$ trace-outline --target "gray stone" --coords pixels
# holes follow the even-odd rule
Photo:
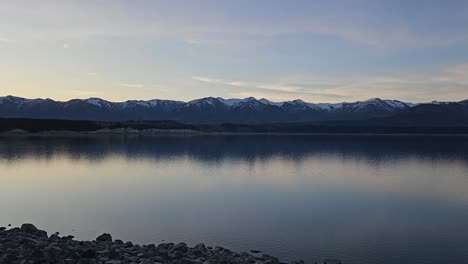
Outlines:
[[[179,259],[177,262],[177,264],[203,264],[203,263],[196,260],[191,259],[187,258],[181,258],[183,259]]]
[[[95,258],[96,256],[96,251],[93,249],[87,249],[81,253],[80,256],[82,258]]]
[[[35,260],[39,260],[44,258],[44,253],[40,250],[36,250],[30,253],[32,254],[29,255],[31,259]]]
[[[32,224],[30,224],[26,223],[21,226],[21,231],[24,232],[28,233],[33,234],[37,231],[39,230]]]
[[[112,242],[112,236],[109,234],[105,233],[101,235],[96,238],[96,241],[107,242]]]
[[[188,245],[187,247],[186,243],[180,242],[182,243],[179,243],[175,245],[171,248],[171,251],[177,251],[182,253],[186,253],[188,250]]]
[[[324,262],[324,264],[341,264],[343,263],[339,260],[337,259],[326,259]]]
[[[128,264],[159,264],[163,263],[174,264],[251,264],[281,264],[277,258],[266,255],[260,256],[247,253],[236,253],[222,247],[207,247],[203,244],[199,244],[192,248],[188,247],[186,243],[164,243],[157,246],[153,244],[140,246],[130,242],[124,243],[120,241],[112,242],[112,237],[108,234],[103,234],[93,241],[75,241],[72,236],[60,238],[57,233],[47,237],[46,232],[38,229],[33,224],[25,224],[20,227],[7,230],[0,230],[0,263],[25,264],[48,263],[73,264]],[[327,260],[321,264],[342,264],[336,260]],[[291,264],[302,264],[305,262],[291,262]]]

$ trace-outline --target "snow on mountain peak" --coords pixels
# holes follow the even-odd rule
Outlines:
[[[203,98],[190,101],[185,105],[190,106],[194,106],[209,105],[213,105],[217,102],[220,101],[216,98],[210,97],[207,97]]]
[[[248,97],[243,99],[242,98],[241,102],[254,102],[255,101],[256,103],[257,99],[253,97]]]
[[[236,105],[242,100],[240,99],[224,99],[220,97],[216,98],[221,102],[228,106],[229,107],[231,107]]]
[[[361,102],[366,103],[371,103],[382,102],[383,100],[379,98],[371,98],[369,99]]]
[[[385,100],[385,104],[386,103],[391,106],[398,109],[402,109],[408,107],[409,105],[403,102],[396,100]]]
[[[259,100],[258,101],[264,104],[269,105],[280,106],[284,104],[284,102],[273,102],[264,98],[263,98]]]
[[[99,98],[89,98],[83,101],[93,105],[100,107],[105,107],[109,108],[110,107],[110,103],[109,102]]]

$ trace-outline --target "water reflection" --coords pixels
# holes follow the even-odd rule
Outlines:
[[[0,138],[0,158],[7,160],[22,158],[29,155],[38,158],[49,159],[56,155],[68,154],[71,159],[86,159],[97,161],[113,155],[120,155],[130,159],[142,157],[156,159],[187,155],[194,159],[206,162],[218,162],[226,158],[235,159],[241,159],[247,161],[258,158],[267,159],[276,156],[280,156],[296,160],[311,155],[340,155],[344,158],[349,157],[354,158],[358,157],[376,161],[392,158],[400,158],[405,159],[411,156],[427,158],[468,158],[467,145],[468,147],[468,137],[422,136],[341,136],[262,136],[208,136],[139,137],[104,136],[48,137],[6,137]]]
[[[73,233],[79,238],[90,239],[106,230],[118,237],[146,243],[165,240],[226,245],[238,250],[259,249],[288,258],[303,258],[310,261],[330,257],[343,258],[349,263],[462,263],[468,256],[466,249],[468,212],[468,137],[327,136],[211,136],[179,137],[100,137],[24,138],[12,137],[0,139],[0,211],[5,215],[1,221],[16,223],[30,221],[50,230]]]

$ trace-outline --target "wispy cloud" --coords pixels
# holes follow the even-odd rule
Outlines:
[[[128,88],[138,88],[140,89],[145,88],[145,85],[141,83],[119,83],[120,86]]]
[[[199,82],[228,86],[239,89],[230,90],[229,94],[236,96],[257,96],[277,100],[287,100],[299,97],[314,102],[334,102],[362,100],[374,97],[420,102],[436,100],[451,100],[456,101],[468,98],[468,63],[448,67],[437,70],[424,72],[396,73],[384,75],[340,76],[291,76],[282,78],[275,82],[267,82],[227,81],[223,79],[195,76],[191,78]]]
[[[161,85],[150,84],[152,85],[147,85],[142,88],[144,90],[151,91],[155,91],[165,93],[169,91],[167,88]]]
[[[155,84],[149,83],[142,83],[136,82],[138,83],[132,83],[122,82],[118,84],[119,86],[127,88],[135,89],[148,91],[159,92],[165,93],[169,91],[164,85]]]
[[[185,42],[190,45],[201,45],[202,43],[202,41],[198,39],[188,38],[190,39],[186,39]]]
[[[284,18],[277,18],[271,14],[269,19],[265,21],[260,21],[254,18],[248,18],[241,23],[234,19],[238,14],[234,12],[227,12],[220,17],[213,6],[202,12],[197,8],[188,5],[183,14],[178,12],[164,12],[169,5],[152,1],[153,10],[161,10],[158,15],[150,18],[137,16],[140,13],[131,13],[125,6],[113,5],[106,1],[80,1],[65,4],[60,1],[41,1],[37,3],[30,3],[31,7],[26,8],[21,4],[6,1],[0,3],[0,23],[7,20],[15,28],[10,33],[17,35],[21,38],[60,41],[71,39],[113,38],[118,37],[141,38],[156,38],[167,37],[180,39],[191,45],[199,45],[213,42],[205,40],[218,39],[228,39],[233,42],[252,39],[256,42],[259,38],[267,39],[273,36],[282,36],[290,34],[318,34],[336,37],[348,41],[375,48],[393,48],[448,45],[456,43],[468,43],[468,33],[462,23],[457,31],[452,26],[450,30],[428,32],[423,29],[415,27],[407,21],[396,23],[392,20],[382,19],[381,23],[374,23],[364,11],[355,8],[346,12],[335,12],[325,9],[324,15],[319,12],[323,9],[311,10],[315,13],[305,16],[288,16]],[[134,11],[148,6],[136,4]],[[249,4],[243,7],[240,3],[239,8],[250,8]]]
[[[79,90],[72,90],[70,92],[72,96],[81,97],[86,97],[95,96],[99,94],[99,93],[95,91]]]
[[[274,93],[281,94],[283,99],[287,97],[294,97],[294,99],[302,95],[311,96],[325,97],[332,98],[347,98],[348,96],[337,94],[318,91],[317,90],[313,91],[306,88],[306,87],[290,85],[285,83],[266,83],[258,82],[236,81],[228,81],[221,79],[216,79],[207,77],[193,76],[192,79],[200,82],[212,84],[216,84],[241,88],[256,89],[256,92],[249,92],[252,94],[257,94],[270,95],[268,96],[264,96],[272,99],[281,98],[277,96],[274,98],[272,97]],[[233,93],[236,94],[246,94],[246,92],[241,92],[239,93]],[[258,90],[262,91],[260,94]]]
[[[12,42],[11,39],[4,37],[0,37],[0,43],[7,43]]]
[[[220,79],[216,79],[208,77],[196,76],[192,76],[192,79],[201,82],[215,84],[220,84],[232,86],[243,87],[248,87],[253,85],[245,82],[233,81],[228,81]]]

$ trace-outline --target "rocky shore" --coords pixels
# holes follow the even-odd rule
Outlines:
[[[31,224],[24,224],[20,227],[10,228],[0,227],[0,263],[25,264],[40,264],[44,263],[71,264],[122,264],[126,263],[145,264],[167,263],[176,264],[239,264],[243,263],[254,264],[281,264],[277,257],[262,254],[258,251],[237,253],[222,247],[207,247],[203,244],[199,244],[193,247],[189,247],[184,243],[165,243],[157,245],[152,244],[146,245],[137,245],[130,242],[124,242],[120,240],[114,240],[110,234],[102,234],[92,241],[76,241],[73,236],[61,236],[57,233],[48,236],[47,232],[39,229]],[[342,264],[337,260],[325,260],[323,264]],[[302,264],[304,261],[295,261],[290,264]]]

